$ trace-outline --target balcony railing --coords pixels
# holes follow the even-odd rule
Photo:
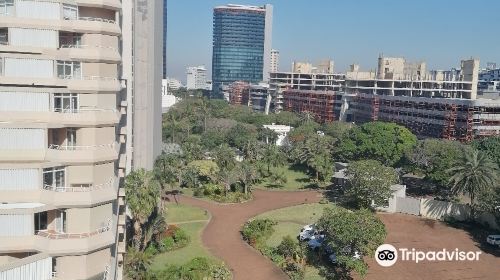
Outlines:
[[[115,51],[118,49],[110,46],[94,45],[90,45],[72,44],[63,44],[59,46],[62,49],[67,49],[65,48],[72,49],[91,49],[95,48],[102,49],[109,49]],[[0,39],[0,45],[1,43],[1,37]]]
[[[54,107],[53,112],[57,113],[68,114],[76,114],[90,112],[110,112],[115,113],[119,111],[115,109],[109,109],[89,108],[81,108],[77,109],[67,108],[66,109],[60,108],[55,108]]]
[[[59,187],[57,186],[44,184],[44,190],[46,190],[58,192],[87,192],[104,189],[113,186],[114,182],[114,178],[110,178],[107,182],[100,184],[80,184],[77,186],[69,186],[71,187],[64,186]]]
[[[61,145],[51,144],[49,145],[49,149],[54,150],[73,151],[92,150],[96,150],[102,148],[108,149],[112,149],[114,148],[116,143],[110,143],[110,144],[90,145],[85,146],[67,145]]]
[[[78,20],[88,21],[101,22],[107,23],[116,24],[116,21],[111,19],[100,18],[94,17],[78,17]]]
[[[95,230],[90,232],[80,233],[62,233],[50,230],[41,230],[37,232],[37,235],[40,236],[50,239],[78,239],[87,238],[107,232],[111,230],[112,226],[112,220],[108,218],[106,225]]]

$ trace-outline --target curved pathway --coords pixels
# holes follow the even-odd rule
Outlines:
[[[316,191],[303,191],[293,192],[275,191],[253,190],[253,200],[244,203],[234,204],[219,204],[185,196],[178,196],[179,203],[200,207],[207,210],[211,213],[211,219],[204,230],[202,236],[203,243],[213,255],[223,260],[233,273],[234,279],[239,280],[249,279],[254,280],[273,280],[288,279],[288,277],[276,266],[269,260],[242,240],[240,232],[242,226],[249,219],[263,212],[295,205],[318,202],[322,198],[322,194]]]

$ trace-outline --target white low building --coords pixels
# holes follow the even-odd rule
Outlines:
[[[285,125],[277,125],[273,123],[274,124],[268,125],[263,125],[264,128],[267,128],[277,133],[278,137],[275,144],[278,146],[281,146],[285,144],[287,140],[287,136],[289,132],[293,129],[293,127]]]

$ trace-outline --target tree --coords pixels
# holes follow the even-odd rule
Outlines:
[[[185,139],[181,145],[182,149],[183,155],[187,162],[190,162],[194,160],[201,160],[203,157],[203,151],[201,145],[200,146],[201,141],[199,136],[193,135]]]
[[[500,166],[500,136],[497,136],[493,137],[488,137],[481,139],[473,140],[472,145],[474,148],[487,154],[492,160],[496,162],[497,166]]]
[[[498,182],[499,171],[498,167],[484,152],[480,152],[476,150],[465,150],[459,162],[453,167],[448,170],[451,175],[449,182],[453,193],[456,194],[460,193],[469,194],[471,210],[471,218],[474,219],[476,206],[476,195],[483,191],[487,192],[493,189]]]
[[[329,136],[321,136],[316,134],[311,137],[307,138],[305,142],[296,144],[295,152],[294,152],[296,159],[299,163],[304,164],[314,172],[314,180],[317,182],[330,182],[333,171],[333,164],[331,144],[332,140]]]
[[[253,163],[258,161],[261,159],[262,155],[262,151],[263,145],[254,139],[249,139],[245,144],[242,149],[243,154],[245,159],[246,160]]]
[[[173,189],[176,187],[180,187],[182,180],[182,176],[184,164],[184,161],[181,155],[177,154],[168,154],[162,151],[162,154],[157,157],[155,161],[153,171],[154,179],[160,184],[161,194],[164,194],[167,188],[167,186]],[[164,207],[162,198],[160,201],[160,212],[163,212]]]
[[[198,176],[202,178],[205,182],[212,182],[216,180],[216,175],[219,171],[219,167],[218,166],[214,161],[210,160],[196,160],[187,164],[187,168],[193,168],[197,170]]]
[[[282,256],[287,260],[291,260],[299,264],[303,265],[305,262],[305,255],[303,250],[299,243],[298,244],[297,240],[292,238],[292,237],[288,235],[284,237],[283,238],[281,242],[276,248],[276,253],[277,253]]]
[[[286,157],[285,156],[277,146],[273,145],[266,145],[262,153],[262,157],[261,161],[266,164],[267,168],[267,173],[270,174],[270,168],[271,166],[275,167],[283,165],[286,161]]]
[[[172,143],[176,143],[177,138],[176,137],[178,132],[182,131],[181,116],[176,112],[178,111],[172,111],[168,113],[167,112],[165,122],[163,123],[164,137],[170,137],[171,144]]]
[[[390,186],[399,182],[399,178],[397,173],[393,168],[384,166],[380,162],[373,160],[361,160],[363,161],[351,162],[349,165],[346,172],[346,176],[349,184],[346,194],[355,203],[357,207],[364,208],[371,207],[373,201],[377,205],[383,205],[386,200],[391,196],[391,191]]]
[[[235,153],[233,149],[226,144],[222,145],[216,149],[215,154],[215,161],[219,167],[221,169],[226,170],[230,170],[234,167],[236,163],[235,158]]]
[[[203,132],[205,133],[207,129],[207,120],[210,116],[211,111],[208,104],[207,100],[204,98],[202,98],[200,103],[198,107],[198,112],[197,112],[201,118],[203,123]]]
[[[258,138],[261,142],[262,141],[267,144],[275,144],[278,138],[278,134],[273,130],[270,129],[266,127],[264,128],[259,129],[258,134]]]
[[[284,173],[285,172],[275,172],[271,174],[269,178],[270,183],[274,186],[281,186],[287,182],[287,178]]]
[[[252,139],[256,139],[257,134],[255,130],[255,129],[248,125],[244,125],[239,123],[238,124],[229,130],[227,134],[227,139],[230,146],[235,147],[239,149],[242,149],[247,141],[251,140]]]
[[[254,166],[247,162],[243,162],[237,167],[236,172],[236,177],[238,182],[243,186],[244,192],[246,195],[249,191],[250,187],[255,181],[258,177],[257,172]]]
[[[147,245],[144,242],[144,237],[143,232],[149,219],[155,211],[158,205],[158,199],[160,196],[160,188],[158,182],[154,178],[153,172],[147,171],[143,169],[137,169],[128,174],[125,180],[125,187],[127,204],[132,214],[133,228],[134,229],[133,244],[136,250],[144,250]]]
[[[218,183],[223,185],[224,187],[224,195],[227,196],[227,194],[230,190],[232,185],[237,182],[236,174],[235,174],[234,170],[220,170],[217,174],[217,179]]]
[[[478,210],[484,212],[493,214],[496,220],[497,225],[500,225],[500,185],[497,184],[493,189],[484,190],[478,193],[477,200],[477,206]]]
[[[153,255],[148,252],[144,252],[137,249],[133,247],[129,247],[125,256],[125,273],[128,279],[145,279],[148,271],[153,261]]]
[[[337,140],[341,139],[347,135],[348,135],[349,131],[355,126],[354,124],[338,121],[334,122],[330,122],[322,124],[321,129],[325,134],[331,137],[337,141]]]
[[[400,162],[401,158],[414,147],[417,141],[416,137],[411,131],[404,127],[393,123],[375,122],[370,122],[358,127],[354,127],[346,136],[342,138],[335,152],[336,156],[340,158],[340,160],[344,161],[366,159],[373,159],[381,161],[384,165],[393,166]]]
[[[282,111],[275,115],[275,123],[277,124],[286,125],[294,127],[297,127],[300,123],[300,117],[295,113],[286,111]]]
[[[197,188],[201,185],[200,178],[199,170],[197,167],[193,166],[188,166],[184,171],[182,175],[182,185],[189,188]]]
[[[422,170],[427,178],[441,186],[447,186],[450,176],[447,170],[456,164],[459,160],[465,146],[459,142],[455,141],[436,139],[427,139],[419,141],[412,151],[408,151],[406,157],[412,166]]]
[[[378,246],[384,243],[387,233],[384,224],[370,210],[366,209],[352,211],[342,208],[336,207],[334,208],[325,208],[323,213],[317,224],[318,229],[324,231],[326,238],[322,245],[323,249],[330,248],[335,252],[337,258],[338,274],[342,273],[340,279],[349,278],[351,271],[354,271],[363,277],[367,274],[368,264],[361,257],[359,259],[352,257],[357,253],[363,256],[373,256]]]

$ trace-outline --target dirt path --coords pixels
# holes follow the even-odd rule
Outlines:
[[[261,213],[276,209],[300,204],[318,202],[322,197],[321,193],[314,191],[286,192],[276,191],[253,190],[254,199],[246,203],[223,205],[184,196],[178,197],[179,203],[200,207],[207,210],[211,213],[211,219],[203,232],[202,237],[203,243],[213,255],[223,260],[231,270],[235,280],[272,280],[289,279],[286,275],[268,259],[264,257],[241,239],[240,231],[243,224],[249,219]]]

